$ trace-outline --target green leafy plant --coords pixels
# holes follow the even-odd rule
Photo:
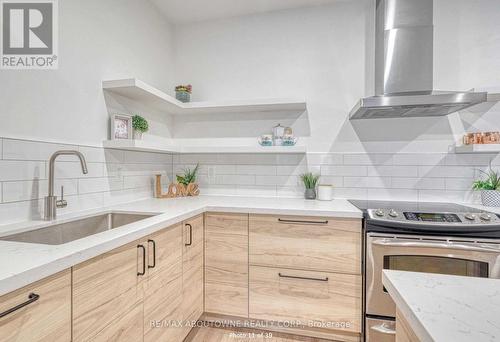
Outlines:
[[[313,174],[312,172],[306,172],[308,173],[301,174],[300,177],[304,184],[306,189],[315,189],[320,177],[320,175]]]
[[[486,172],[482,170],[478,170],[485,176],[485,179],[478,180],[473,183],[473,189],[476,190],[499,190],[500,192],[500,175],[498,171],[495,171],[491,169],[491,164],[490,167],[488,171]]]
[[[134,129],[135,130],[144,133],[148,131],[149,130],[149,126],[147,120],[143,118],[144,117],[138,115],[134,115],[132,118],[132,126]]]
[[[188,168],[183,170],[184,171],[184,175],[176,175],[177,182],[181,184],[187,185],[196,181],[196,175],[199,167],[198,163],[195,168],[192,170]]]

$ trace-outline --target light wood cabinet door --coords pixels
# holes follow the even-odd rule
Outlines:
[[[205,311],[213,313],[244,317],[248,317],[248,214],[207,213],[205,217]]]
[[[184,327],[184,337],[191,330],[189,323],[197,321],[200,317],[204,310],[203,281],[203,267],[204,219],[203,215],[200,215],[184,222],[183,233],[183,299],[182,303],[183,317],[183,321],[188,322]]]
[[[144,311],[144,341],[182,341],[182,336],[183,330],[177,324],[183,320],[183,313],[181,309],[182,299],[182,259],[183,225],[179,224],[161,231],[153,235],[148,238],[148,252],[149,256],[148,267],[148,278],[145,284]]]
[[[69,269],[57,274],[0,297],[0,313],[4,313],[4,316],[0,318],[0,341],[11,342],[29,342],[44,341],[51,342],[55,341],[66,342],[71,341],[71,272]],[[25,305],[14,311],[12,310],[24,303]]]
[[[147,254],[147,241],[138,241],[113,250],[73,267],[73,340],[77,342],[102,340],[113,341],[142,341],[143,337],[143,280],[146,275],[142,275],[145,263],[147,268],[147,263],[143,261]]]
[[[396,342],[420,342],[420,340],[412,329],[407,321],[399,310],[397,310],[396,313]]]
[[[361,333],[361,275],[339,274],[324,272],[284,269],[266,267],[250,266],[250,293],[249,310],[250,318],[261,319],[272,321],[287,321],[300,322],[301,325],[308,326],[312,323],[317,325],[313,327],[337,330],[352,333]]]
[[[284,216],[264,215],[255,215],[251,214],[249,218],[249,254],[250,264],[264,266],[346,273],[353,274],[361,274],[361,219]]]

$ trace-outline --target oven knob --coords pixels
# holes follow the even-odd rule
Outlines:
[[[464,216],[467,220],[474,221],[476,219],[476,215],[469,213],[465,214]]]
[[[480,215],[480,219],[484,221],[491,221],[491,215],[487,214],[488,213],[484,213]]]
[[[389,212],[389,216],[393,217],[394,218],[398,217],[398,213],[394,210],[392,208]]]
[[[382,209],[378,209],[375,211],[375,215],[379,217],[385,216],[384,215],[384,211]]]

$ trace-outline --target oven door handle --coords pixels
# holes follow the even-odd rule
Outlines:
[[[379,333],[389,335],[395,335],[396,333],[396,331],[388,326],[386,323],[382,323],[382,324],[374,326],[373,325],[370,329]]]
[[[406,248],[410,247],[423,248],[432,248],[453,249],[467,251],[479,252],[492,253],[500,254],[500,248],[496,248],[489,246],[481,244],[468,244],[460,243],[460,244],[440,242],[425,242],[403,241],[388,241],[383,239],[372,241],[372,244],[381,246],[394,247],[401,247]]]

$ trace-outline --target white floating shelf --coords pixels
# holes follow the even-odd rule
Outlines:
[[[208,102],[197,102],[183,103],[171,96],[141,81],[134,78],[127,79],[103,81],[103,89],[120,95],[125,97],[154,107],[173,115],[208,114],[233,113],[266,112],[302,112],[306,110],[307,106],[305,100],[301,99],[258,99],[234,101]]]
[[[224,153],[231,153],[235,154],[240,153],[244,154],[251,153],[275,153],[279,154],[286,153],[306,153],[306,146],[266,146],[254,145],[250,146],[246,145],[226,146],[183,146],[160,144],[142,140],[124,140],[107,140],[102,143],[105,148],[160,153],[189,153],[193,154]]]
[[[455,153],[460,153],[458,154],[465,153],[500,153],[500,144],[472,144],[470,145],[460,145],[455,147]]]
[[[207,146],[180,146],[180,153],[231,153],[235,154],[240,153],[244,154],[251,153],[275,153],[279,154],[286,153],[306,153],[306,146],[259,146],[217,146],[213,147]]]
[[[115,140],[107,140],[103,142],[103,148],[118,149],[134,151],[152,152],[161,153],[174,153],[179,152],[175,146],[171,146],[164,144],[141,140],[136,140],[119,139]]]

